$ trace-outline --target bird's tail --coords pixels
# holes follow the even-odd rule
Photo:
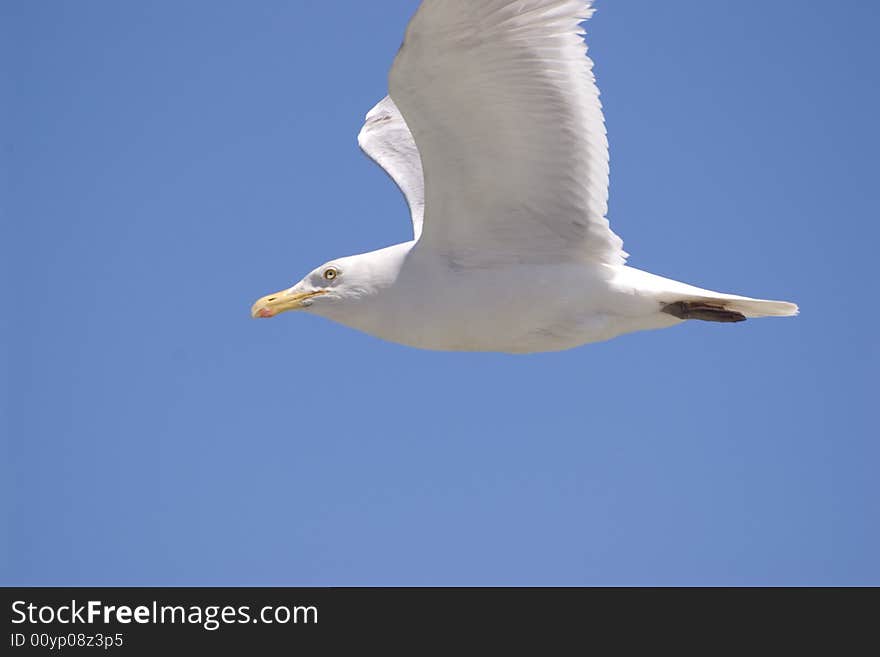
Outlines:
[[[757,299],[717,293],[710,295],[690,295],[686,298],[662,306],[662,311],[683,320],[693,319],[697,320],[728,323],[740,322],[750,318],[771,317],[781,317],[798,315],[799,310],[795,304],[787,302]]]
[[[726,294],[700,288],[645,272],[626,267],[631,272],[630,276],[634,276],[641,290],[650,292],[652,296],[660,301],[663,312],[682,319],[697,319],[706,321],[727,322],[743,321],[749,318],[772,317],[784,317],[798,315],[799,309],[796,304],[782,301],[759,299],[736,295]]]
[[[790,302],[771,300],[757,299],[732,295],[719,295],[710,299],[720,301],[725,309],[739,313],[748,318],[773,317],[782,317],[795,316],[799,314],[799,309],[797,305]]]

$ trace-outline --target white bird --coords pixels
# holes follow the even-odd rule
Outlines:
[[[669,327],[689,319],[731,323],[755,317],[796,315],[795,304],[749,298],[705,290],[626,266],[622,242],[606,220],[610,161],[603,115],[581,24],[594,12],[590,0],[424,0],[410,23],[389,75],[389,95],[368,113],[358,143],[397,183],[410,206],[414,240],[365,254],[335,259],[317,268],[291,288],[258,300],[251,310],[254,317],[271,317],[288,310],[305,310],[389,341],[424,349],[521,353],[558,351],[636,331]]]

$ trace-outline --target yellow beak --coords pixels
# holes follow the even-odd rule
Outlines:
[[[304,303],[314,297],[326,294],[325,290],[321,290],[312,292],[295,294],[290,294],[286,291],[266,296],[258,300],[253,306],[251,310],[251,314],[253,318],[270,318],[287,311],[300,309],[309,304]]]

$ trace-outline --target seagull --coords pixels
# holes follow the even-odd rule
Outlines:
[[[750,318],[797,315],[798,307],[791,303],[750,298],[703,289],[627,266],[622,240],[612,231],[608,219],[609,154],[604,118],[582,24],[594,14],[593,0],[423,0],[410,22],[389,74],[389,94],[368,113],[358,139],[361,149],[390,175],[407,200],[413,225],[413,240],[364,254],[338,258],[319,266],[290,288],[259,299],[252,307],[253,318],[268,318],[293,310],[310,312],[384,340],[421,349],[521,354],[560,351],[642,330],[666,328],[691,320],[734,324]]]

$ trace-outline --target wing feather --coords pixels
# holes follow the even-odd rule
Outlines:
[[[387,96],[366,115],[365,122],[357,138],[360,148],[387,173],[401,190],[409,206],[414,230],[414,237],[417,241],[421,235],[425,204],[423,175],[419,153],[411,133],[405,121],[391,98]]]
[[[581,25],[593,12],[591,0],[424,0],[407,28],[406,37],[389,74],[390,94],[414,137],[424,174],[424,226],[420,246],[437,250],[465,265],[504,261],[533,262],[588,259],[616,265],[625,261],[621,239],[612,232],[606,218],[609,174],[608,147],[601,105]]]

